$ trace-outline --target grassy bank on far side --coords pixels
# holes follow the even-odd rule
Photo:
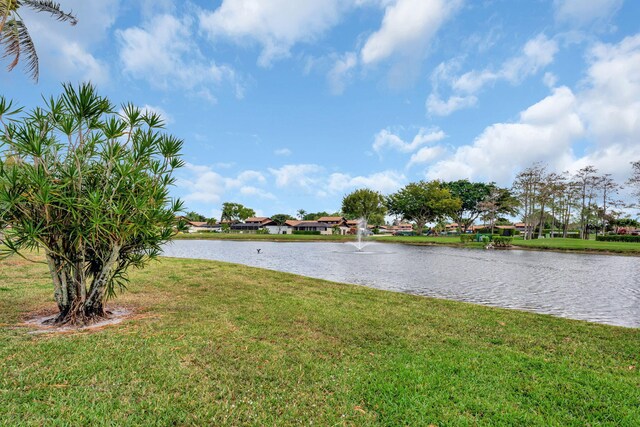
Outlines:
[[[208,261],[165,259],[133,274],[130,291],[111,304],[133,308],[136,316],[121,324],[96,331],[59,334],[29,334],[30,328],[19,325],[28,313],[54,309],[46,266],[14,258],[0,262],[0,419],[7,425],[352,425],[640,425],[639,329],[621,328],[389,292],[229,264]]]
[[[517,238],[512,241],[512,246],[527,249],[565,251],[572,252],[589,252],[612,253],[631,255],[640,255],[640,243],[622,242],[602,242],[593,240],[567,239],[562,238],[525,240]],[[333,235],[249,234],[205,233],[193,233],[189,234],[180,234],[175,237],[179,240],[188,240],[192,239],[199,240],[247,240],[291,242],[308,241],[322,241],[345,242],[353,241],[357,238],[352,235]],[[482,248],[487,244],[478,242],[468,242],[463,244],[458,236],[444,236],[440,237],[424,236],[392,236],[377,235],[368,237],[368,240],[387,243],[398,243],[420,245],[441,245]]]

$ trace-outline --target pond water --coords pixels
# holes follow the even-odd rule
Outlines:
[[[212,241],[176,240],[164,248],[164,255],[174,257],[217,260],[298,274],[311,277],[361,285],[380,289],[530,311],[564,317],[629,327],[640,327],[640,260],[634,257],[511,250],[507,251],[370,243],[360,253],[349,243],[308,242],[294,243],[246,241]]]

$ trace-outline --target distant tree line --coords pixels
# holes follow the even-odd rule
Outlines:
[[[599,231],[603,233],[619,224],[626,209],[631,208],[635,205],[619,199],[618,195],[623,186],[615,181],[610,174],[601,174],[593,165],[588,165],[571,174],[567,172],[560,173],[548,172],[546,165],[536,163],[517,174],[512,189],[519,202],[519,211],[525,226],[524,238],[529,239],[541,236],[546,229],[550,234],[561,233],[563,237],[567,237],[570,228],[577,230],[580,238],[588,239],[590,234]],[[636,199],[640,199],[640,161],[632,162],[632,175],[626,183]]]
[[[371,225],[384,225],[386,215],[392,215],[401,220],[414,223],[416,232],[421,234],[426,224],[434,223],[436,231],[441,231],[448,220],[455,222],[460,233],[466,233],[479,219],[492,230],[499,225],[511,224],[508,218],[519,217],[525,225],[524,239],[540,238],[543,234],[568,236],[571,230],[577,231],[579,238],[588,239],[591,232],[613,230],[623,227],[634,227],[638,224],[635,219],[622,217],[624,210],[634,206],[617,199],[618,193],[622,186],[614,181],[610,174],[599,174],[595,166],[586,166],[573,174],[548,172],[546,164],[536,163],[519,172],[510,188],[502,188],[493,183],[475,182],[460,180],[447,182],[438,180],[412,182],[388,196],[367,188],[355,190],[343,197],[341,210],[337,212],[308,212],[302,208],[297,211],[297,219],[310,221],[329,216],[342,216],[348,219],[364,219]],[[243,221],[256,214],[254,210],[237,203],[225,202],[222,207],[221,222]],[[632,162],[632,174],[626,183],[636,199],[640,201],[640,161]],[[280,225],[295,217],[285,214],[277,214],[270,217]],[[208,219],[194,212],[189,212],[188,219],[215,223],[215,219]]]

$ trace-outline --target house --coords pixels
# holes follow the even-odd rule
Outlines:
[[[344,217],[334,216],[326,216],[324,217],[319,217],[316,222],[329,224],[332,228],[333,227],[337,226],[341,235],[345,235],[349,233],[352,227],[352,226],[348,225],[349,221],[347,221]]]
[[[251,218],[247,218],[244,222],[246,224],[250,224],[263,226],[274,221],[267,217],[249,217]]]
[[[329,223],[317,221],[301,221],[293,227],[293,231],[306,231],[319,232],[324,235],[329,235],[333,234],[333,229],[335,225]]]
[[[458,230],[459,225],[460,224],[456,223],[445,224],[445,231],[448,232],[457,232]]]
[[[347,225],[347,221],[344,217],[332,216],[324,216],[326,217],[321,217],[317,219],[317,222],[320,222],[330,224],[333,226],[336,225],[341,226],[345,226]]]
[[[265,224],[264,226],[269,232],[269,234],[292,234],[295,226],[301,222],[297,220],[289,220],[285,221],[283,225],[278,225],[275,221],[271,220],[270,222]]]
[[[188,233],[205,232],[210,232],[215,231],[221,227],[218,225],[211,225],[206,222],[192,221],[187,220],[186,223]]]
[[[387,233],[396,234],[412,233],[413,231],[413,225],[408,223],[400,223],[400,224],[387,227]]]

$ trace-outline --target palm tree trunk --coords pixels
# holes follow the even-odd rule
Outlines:
[[[56,325],[73,324],[81,325],[91,323],[98,319],[106,317],[106,313],[104,309],[104,300],[107,287],[117,265],[120,250],[122,246],[116,245],[112,249],[101,270],[93,276],[91,287],[87,286],[88,275],[84,273],[84,263],[67,263],[57,260],[54,255],[48,254],[47,260],[54,285],[54,294],[59,310],[59,314],[49,322]]]

